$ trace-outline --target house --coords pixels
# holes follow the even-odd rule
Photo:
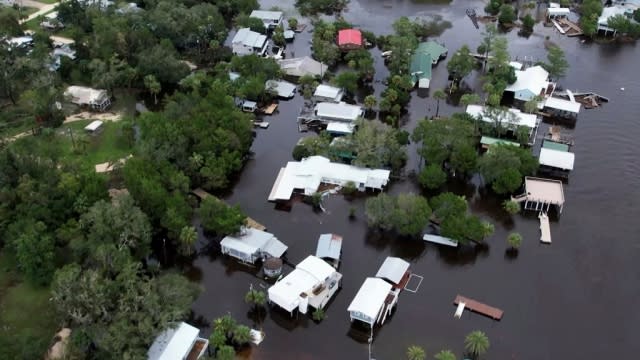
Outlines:
[[[544,102],[542,108],[543,112],[547,113],[555,117],[567,119],[575,121],[576,120],[581,108],[581,104],[574,100],[567,100],[555,97],[548,97]]]
[[[556,207],[559,213],[562,212],[565,199],[564,200],[563,186],[561,180],[556,180],[532,177],[525,177],[524,194],[512,198],[513,201],[520,202],[524,202],[524,209],[536,211],[548,211],[552,205]]]
[[[515,70],[516,80],[513,84],[509,85],[505,90],[503,97],[507,102],[513,102],[517,107],[521,107],[528,101],[532,100],[538,96],[545,98],[550,97],[555,88],[555,83],[549,81],[549,73],[541,66],[537,65],[523,70]]]
[[[370,277],[366,279],[347,309],[349,313],[351,321],[360,321],[369,325],[371,328],[378,323],[382,324],[393,309],[397,302],[397,296],[393,296],[392,285],[383,279]]]
[[[320,84],[316,88],[312,97],[312,100],[319,102],[329,102],[340,103],[342,99],[344,94],[342,89],[324,84]]]
[[[564,18],[568,17],[570,13],[570,9],[568,8],[564,8],[560,7],[560,4],[556,3],[549,3],[549,7],[547,10],[547,18],[550,19],[560,18]]]
[[[603,8],[602,14],[599,17],[597,21],[597,32],[603,31],[607,36],[610,32],[612,35],[616,35],[616,30],[608,26],[608,20],[613,17],[621,15],[632,19],[634,11],[638,9],[638,4],[630,2],[618,2],[613,6]]]
[[[354,183],[359,191],[365,191],[367,188],[381,190],[386,186],[389,180],[390,174],[390,170],[364,168],[343,164],[330,162],[330,160],[321,156],[311,156],[298,162],[294,161],[288,162],[286,167],[280,169],[268,198],[269,201],[288,201],[294,193],[300,193],[307,196],[311,195],[317,191],[321,184],[330,184],[343,186],[350,182]]]
[[[428,89],[430,85],[431,74],[432,70],[432,59],[429,53],[421,51],[416,50],[411,57],[410,68],[409,72],[413,82],[414,86],[417,84],[419,88]]]
[[[328,233],[326,234],[321,234],[318,240],[318,242],[315,256],[324,260],[332,266],[337,269],[339,265],[341,255],[342,241],[342,236],[335,234]]]
[[[418,45],[416,52],[421,52],[427,54],[431,57],[432,65],[437,65],[439,61],[445,58],[448,53],[448,49],[438,43],[434,41],[426,41],[428,42],[423,42]]]
[[[376,277],[387,281],[396,289],[403,289],[410,276],[409,268],[410,264],[406,261],[402,259],[397,257],[393,257],[389,256],[385,260],[381,266],[376,274]]]
[[[0,5],[9,6],[13,6],[16,2],[16,0],[0,0]]]
[[[83,107],[86,106],[99,111],[103,111],[111,105],[111,101],[106,90],[89,88],[90,87],[76,86],[69,86],[63,95],[70,97],[71,102]]]
[[[99,120],[95,120],[83,128],[88,133],[93,135],[98,133],[102,130],[103,124],[103,122]]]
[[[359,49],[363,47],[363,39],[361,31],[356,29],[344,29],[339,31],[338,32],[338,36],[337,40],[338,46],[341,50],[346,51],[350,50]]]
[[[69,44],[62,44],[64,45],[54,47],[51,53],[52,62],[49,68],[51,71],[55,71],[59,69],[61,65],[61,57],[65,57],[71,60],[76,60],[76,51],[70,48]]]
[[[205,352],[209,343],[207,339],[199,337],[200,330],[197,328],[184,322],[181,322],[175,326],[171,327],[160,334],[155,340],[148,351],[148,360],[195,360],[201,357]]]
[[[280,258],[286,251],[288,247],[278,240],[273,234],[260,230],[249,227],[243,227],[241,231],[238,235],[224,237],[220,243],[222,253],[235,258],[243,262],[253,264],[259,260],[265,260],[269,258]]]
[[[529,144],[532,145],[535,141],[536,134],[539,126],[540,120],[536,114],[530,114],[522,112],[521,110],[512,108],[505,110],[498,108],[494,108],[471,104],[466,107],[466,113],[481,121],[499,126],[511,132],[515,135],[519,128],[524,127],[529,129]]]
[[[30,36],[21,36],[19,37],[14,37],[6,39],[5,41],[9,46],[9,50],[12,48],[17,48],[24,49],[28,47],[33,46],[33,38]]]
[[[45,15],[43,20],[40,24],[41,27],[46,29],[53,30],[57,29],[65,27],[64,26],[64,25],[58,18],[58,13],[56,10]]]
[[[309,75],[322,78],[326,73],[328,66],[322,63],[315,60],[308,56],[304,56],[306,57],[287,59],[279,60],[278,62],[283,72],[287,75],[294,77],[300,77],[305,75]]]
[[[310,255],[297,265],[294,270],[268,289],[268,297],[269,303],[276,305],[292,314],[296,309],[301,313],[306,314],[309,306],[315,309],[323,309],[341,286],[342,275],[334,268],[321,259],[317,257]]]
[[[338,103],[324,102],[320,102],[315,105],[314,110],[314,114],[319,120],[324,121],[353,122],[363,115],[364,111],[360,106],[348,104],[343,102]]]
[[[257,10],[253,10],[250,15],[250,17],[260,19],[263,23],[265,28],[269,30],[274,29],[282,23],[283,19],[283,12],[279,11],[271,11]]]
[[[238,55],[243,55],[256,54],[262,56],[264,55],[267,47],[267,36],[253,31],[248,28],[240,28],[232,39],[232,53]]]
[[[335,122],[329,122],[326,128],[326,132],[332,135],[336,136],[340,136],[352,134],[354,130],[355,125],[351,123]]]
[[[83,6],[86,7],[93,6],[101,10],[101,11],[105,11],[108,7],[112,6],[116,3],[115,2],[111,0],[81,0],[77,1]]]
[[[278,97],[288,99],[294,97],[296,90],[296,85],[286,81],[278,80],[267,80],[265,84],[265,88],[267,91],[271,91],[277,94]]]
[[[570,145],[546,139],[543,141],[539,156],[540,172],[547,173],[559,177],[568,177],[569,172],[573,170],[575,158],[575,154],[569,151]]]

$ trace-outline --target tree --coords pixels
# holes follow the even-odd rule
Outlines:
[[[472,173],[476,170],[478,158],[478,154],[476,148],[468,144],[464,143],[457,143],[453,145],[449,164],[454,173],[460,173],[463,177]]]
[[[596,34],[598,28],[597,23],[598,19],[602,12],[603,8],[603,2],[599,0],[583,0],[580,9],[581,16],[579,22],[579,23],[585,35],[592,36]]]
[[[384,230],[392,230],[394,225],[391,216],[388,216],[395,210],[395,199],[386,193],[382,193],[377,196],[366,200],[365,205],[365,212],[369,226],[373,226],[378,227]]]
[[[481,331],[475,330],[470,333],[466,336],[464,344],[465,344],[465,349],[475,356],[481,355],[487,352],[489,348],[490,344],[488,337]]]
[[[249,343],[252,339],[251,330],[248,326],[244,325],[236,325],[232,331],[232,336],[233,342],[239,345],[243,345]]]
[[[325,313],[323,309],[322,308],[318,308],[313,311],[312,316],[313,320],[318,322],[323,320],[325,316]]]
[[[350,94],[355,94],[358,88],[358,84],[359,76],[356,72],[350,71],[346,71],[337,75],[332,81],[334,85],[343,89]]]
[[[500,11],[503,1],[501,0],[490,0],[488,4],[485,6],[484,11],[489,14],[492,15],[497,15]]]
[[[227,339],[225,332],[219,329],[215,329],[212,333],[209,338],[209,341],[215,351],[226,345]]]
[[[468,210],[467,202],[464,196],[456,195],[450,192],[445,192],[431,198],[430,204],[433,210],[434,216],[442,222],[452,218],[459,218],[464,216]]]
[[[421,347],[416,345],[412,345],[407,348],[406,355],[408,360],[425,360],[426,358],[426,354],[425,350]]]
[[[248,28],[252,31],[259,33],[264,34],[266,33],[266,29],[261,19],[255,17],[251,17],[246,14],[241,14],[235,18],[236,27],[237,26],[240,28]]]
[[[527,34],[529,34],[533,32],[533,28],[535,24],[535,20],[530,14],[526,14],[522,19],[522,31]]]
[[[505,144],[494,145],[493,147],[479,159],[479,164],[480,171],[485,181],[491,184],[494,191],[499,194],[504,194],[513,192],[522,184],[522,177],[534,174],[537,169],[538,165],[537,161],[529,151]]]
[[[486,24],[485,31],[481,34],[483,35],[483,39],[481,43],[477,48],[477,52],[485,55],[483,63],[483,69],[486,65],[489,53],[493,50],[493,44],[495,39],[498,35],[498,31],[497,27],[493,24]],[[499,0],[500,4],[496,12],[497,13],[501,4],[501,0]],[[493,0],[492,3],[495,3],[495,0]]]
[[[298,26],[298,21],[297,19],[293,17],[289,17],[288,20],[288,25],[289,29],[294,30],[296,30]]]
[[[286,40],[284,36],[284,30],[282,26],[278,26],[274,31],[273,35],[272,36],[272,40],[276,45],[280,46],[284,46],[286,42]]]
[[[378,227],[384,230],[394,230],[401,235],[408,235],[412,236],[420,233],[426,225],[431,214],[431,210],[426,199],[420,196],[409,194],[401,194],[395,197],[382,193],[376,197],[368,199],[365,204],[365,212],[369,225]]]
[[[406,145],[399,143],[399,130],[392,127],[377,120],[370,120],[358,119],[356,122],[357,131],[351,136],[346,138],[352,143],[353,153],[357,154],[352,164],[359,166],[372,168],[389,167],[396,171],[402,168],[407,160]]]
[[[252,305],[255,308],[264,306],[266,302],[266,295],[264,291],[260,290],[255,290],[252,286],[245,296],[245,302]]]
[[[460,104],[464,107],[466,108],[468,105],[473,104],[479,104],[481,103],[481,99],[479,95],[475,93],[471,93],[469,94],[465,94],[461,96],[460,100]]]
[[[473,123],[464,117],[455,116],[448,119],[441,119],[437,121],[432,121],[424,119],[419,122],[411,137],[414,142],[420,143],[418,150],[418,154],[429,163],[443,164],[451,158],[454,147],[462,146],[465,144],[472,147],[476,146],[478,140],[474,135]]]
[[[179,248],[180,252],[184,255],[190,256],[193,250],[193,246],[197,240],[197,233],[196,229],[192,226],[187,226],[182,228],[179,237],[180,246]]]
[[[447,69],[451,78],[453,78],[455,83],[459,83],[461,79],[462,79],[471,73],[475,66],[475,60],[470,54],[470,50],[467,45],[463,45],[451,58],[447,64]]]
[[[239,206],[229,206],[220,200],[213,197],[206,197],[201,203],[197,211],[204,229],[215,233],[221,235],[237,234],[246,222],[246,215],[243,214]]]
[[[442,89],[439,89],[435,91],[433,95],[434,99],[436,99],[436,111],[435,118],[438,118],[439,112],[439,106],[440,100],[445,100],[447,99],[447,95],[446,94]]]
[[[13,240],[13,244],[20,269],[29,281],[38,285],[45,285],[49,283],[53,274],[55,268],[54,263],[55,257],[54,253],[55,245],[54,239],[47,233],[45,224],[41,222],[27,224],[19,238]]]
[[[498,21],[501,25],[505,25],[512,24],[516,19],[516,15],[513,6],[507,4],[503,4],[500,8],[500,13],[498,17]]]
[[[456,356],[455,355],[452,351],[448,350],[441,350],[441,351],[437,353],[434,357],[437,360],[456,360]]]
[[[144,84],[145,86],[154,97],[154,103],[157,104],[157,95],[161,90],[161,85],[157,80],[154,75],[148,75],[144,77]]]
[[[520,246],[522,242],[523,238],[521,237],[523,236],[518,233],[510,233],[507,238],[507,242],[512,249],[517,250]]]
[[[377,100],[375,96],[376,95],[371,94],[369,95],[367,95],[364,99],[364,105],[367,111],[371,111],[377,104]]]
[[[442,169],[440,165],[434,164],[430,164],[421,170],[419,174],[418,180],[421,186],[431,190],[440,188],[447,180],[447,175]]]
[[[235,351],[233,347],[228,345],[224,345],[220,347],[217,349],[216,360],[234,360],[236,356],[234,355],[236,355]]]
[[[17,36],[22,34],[22,30],[20,25],[18,12],[12,8],[3,6],[0,10],[0,36]]]
[[[548,61],[545,65],[546,70],[547,70],[552,78],[558,79],[564,76],[569,65],[565,58],[564,51],[560,47],[556,46],[549,47],[547,57]]]
[[[503,209],[508,213],[512,215],[514,215],[520,212],[521,208],[519,203],[515,201],[511,200],[505,200],[502,205],[503,205]]]

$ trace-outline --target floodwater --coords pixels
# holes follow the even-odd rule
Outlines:
[[[450,186],[453,191],[468,196],[472,212],[496,224],[495,234],[487,240],[489,247],[481,251],[444,249],[421,241],[383,236],[367,229],[363,212],[364,196],[350,201],[335,195],[325,201],[326,214],[314,212],[308,204],[296,203],[289,212],[278,210],[266,200],[279,169],[291,160],[291,151],[300,137],[312,135],[298,133],[295,120],[303,101],[301,96],[280,103],[279,113],[267,119],[272,125],[267,129],[258,129],[252,148],[254,154],[225,200],[237,204],[289,246],[287,259],[295,264],[314,252],[319,233],[333,232],[344,236],[342,262],[343,286],[326,309],[326,318],[318,325],[305,315],[292,318],[287,314],[270,308],[257,325],[243,298],[250,285],[266,286],[253,269],[236,264],[210,251],[194,260],[190,274],[206,289],[193,305],[194,314],[207,336],[210,330],[205,323],[228,312],[245,324],[262,327],[267,335],[263,343],[244,352],[250,359],[367,359],[368,343],[351,336],[347,308],[366,276],[373,276],[387,255],[400,256],[411,262],[411,271],[425,277],[417,293],[402,292],[396,312],[375,334],[371,355],[378,359],[402,359],[408,345],[416,344],[425,347],[430,357],[441,349],[451,349],[461,358],[465,334],[480,329],[490,337],[491,347],[485,359],[588,359],[635,358],[640,351],[635,331],[640,320],[640,269],[637,259],[640,254],[640,163],[637,152],[640,81],[637,62],[640,51],[633,43],[624,46],[581,43],[579,38],[567,38],[539,23],[530,39],[519,37],[514,31],[508,34],[511,56],[544,60],[546,55],[543,44],[545,35],[564,49],[571,67],[559,84],[573,90],[594,91],[612,100],[599,109],[582,110],[575,128],[566,131],[575,138],[576,167],[564,189],[566,200],[563,214],[551,224],[553,245],[541,245],[536,216],[517,215],[512,219],[500,209],[500,200],[484,191],[478,180]],[[449,5],[432,5],[404,0],[352,0],[345,19],[377,34],[391,33],[391,23],[398,17],[440,15],[454,24],[437,39],[449,48],[450,54],[466,42],[474,50],[481,38],[481,30],[476,30],[464,13],[467,6],[482,10],[484,2],[455,0]],[[453,318],[455,294],[464,295],[505,310],[504,318],[498,322],[467,311],[460,320]],[[403,128],[411,131],[419,118],[435,113],[435,100],[414,93]],[[506,256],[506,235],[514,230],[525,236],[518,257]],[[287,50],[299,57],[309,53],[311,33],[304,31]],[[412,180],[394,181],[388,189],[389,193],[420,192]],[[432,89],[446,86],[446,60],[435,67]],[[293,1],[263,1],[263,9],[278,6],[290,14]],[[375,49],[377,80],[383,80],[388,74]],[[414,146],[410,148],[409,172],[417,166]],[[441,115],[462,109],[441,104]],[[348,220],[349,207],[357,208],[356,220]],[[373,84],[377,95],[384,89],[380,83]],[[475,86],[477,81],[471,76],[468,85]]]

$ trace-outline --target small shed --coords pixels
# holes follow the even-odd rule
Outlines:
[[[247,100],[243,100],[241,106],[242,111],[247,112],[254,112],[256,111],[258,107],[256,102]]]
[[[84,127],[84,130],[88,133],[93,135],[98,133],[102,130],[103,124],[103,122],[99,120],[96,120],[91,122],[91,123]]]
[[[267,80],[265,84],[265,90],[272,91],[282,98],[289,99],[294,97],[296,89],[296,85],[286,81],[278,80]]]
[[[558,18],[565,18],[569,16],[570,14],[570,9],[568,8],[554,7],[549,7],[547,10],[547,16],[549,19]]]
[[[574,153],[566,151],[561,151],[543,147],[540,152],[539,159],[539,163],[541,166],[548,167],[565,171],[569,171],[573,170],[575,157]]]
[[[338,122],[331,122],[327,124],[326,132],[330,134],[335,136],[339,136],[352,134],[354,130],[354,126],[353,124]]]
[[[282,23],[283,19],[283,11],[273,11],[257,10],[253,10],[250,15],[251,18],[256,18],[262,20],[263,24],[266,29],[273,29]]]
[[[342,89],[324,84],[317,85],[317,87],[313,95],[313,100],[320,102],[329,102],[340,103],[343,97],[344,93]]]
[[[195,360],[201,357],[205,352],[210,342],[206,339],[199,337],[200,330],[197,328],[184,322],[182,322],[164,331],[157,337],[148,351],[148,360],[171,360],[182,359]]]
[[[266,259],[271,257],[280,258],[286,251],[288,247],[277,239],[273,234],[253,228],[243,227],[239,235],[235,236],[226,236],[220,243],[222,253],[235,258],[243,262],[253,264],[260,259]]]
[[[367,278],[350,304],[347,310],[349,311],[351,321],[358,320],[370,325],[372,327],[378,322],[382,323],[386,316],[385,311],[388,298],[392,290],[391,284],[379,278]],[[390,313],[391,308],[388,310]]]
[[[400,258],[396,257],[387,257],[380,268],[376,274],[376,277],[384,279],[389,281],[393,285],[400,285],[405,277],[408,277],[408,271],[410,264],[406,261]]]
[[[482,149],[487,150],[488,150],[490,146],[497,144],[501,144],[510,145],[518,147],[520,147],[520,144],[512,141],[501,139],[491,137],[487,136],[482,136],[480,142]]]
[[[335,268],[338,268],[341,255],[342,240],[343,240],[342,236],[334,234],[328,233],[326,234],[321,234],[318,240],[317,248],[316,253],[316,257],[320,258],[326,261]]]
[[[343,29],[338,32],[338,47],[342,50],[349,50],[358,49],[363,47],[363,40],[361,31],[356,29]]]
[[[543,107],[543,111],[552,115],[553,116],[572,120],[576,120],[581,108],[581,103],[575,101],[567,100],[555,97],[550,97],[545,100]]]

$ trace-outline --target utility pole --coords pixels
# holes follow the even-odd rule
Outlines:
[[[76,147],[75,141],[73,135],[72,129],[70,128],[68,128],[68,133],[71,139],[73,148],[75,149]]]

